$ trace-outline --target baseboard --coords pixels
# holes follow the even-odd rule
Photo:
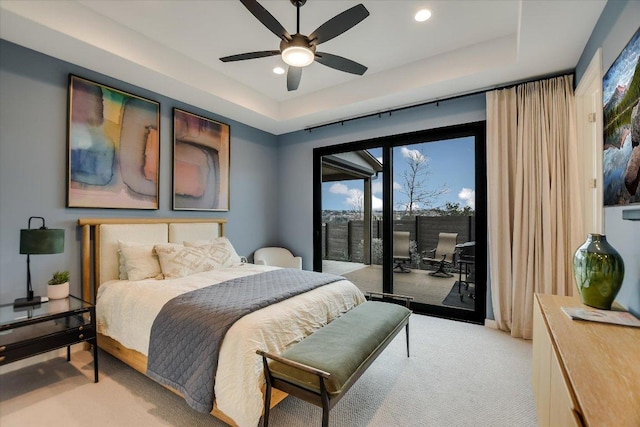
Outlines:
[[[497,323],[495,320],[491,319],[485,319],[484,323],[485,327],[487,327],[493,329],[498,329]]]

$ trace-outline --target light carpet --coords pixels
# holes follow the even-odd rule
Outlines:
[[[411,321],[411,358],[406,358],[404,333],[400,333],[330,413],[330,426],[350,427],[371,426],[467,426],[518,427],[537,426],[531,384],[531,342],[512,338],[507,334],[482,326],[413,314]],[[71,364],[64,358],[57,358],[1,375],[0,380],[0,426],[5,427],[47,426],[51,427],[164,426],[214,427],[226,425],[209,415],[197,413],[187,406],[181,398],[103,352],[99,355],[100,383],[93,383],[93,364],[90,352],[80,351],[73,354]],[[289,396],[271,412],[270,425],[288,427],[320,425],[321,409]]]

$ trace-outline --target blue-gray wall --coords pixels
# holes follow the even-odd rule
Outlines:
[[[639,27],[640,23],[640,1],[634,1],[610,0],[605,7],[576,67],[576,81],[579,82],[598,48],[602,48],[602,58],[603,74],[608,69]],[[640,204],[630,206],[604,207],[604,232],[607,236],[607,240],[619,251],[625,262],[625,278],[617,300],[621,304],[640,317],[640,221],[622,220],[622,210],[633,208],[640,209]]]
[[[25,293],[26,258],[18,253],[19,229],[26,228],[28,216],[46,216],[48,226],[67,229],[65,254],[59,255],[34,256],[32,261],[34,286],[37,293],[44,294],[44,284],[54,269],[69,269],[73,277],[72,291],[79,293],[80,261],[79,237],[75,224],[78,217],[154,216],[223,217],[229,220],[227,232],[241,255],[250,255],[257,247],[274,244],[288,246],[295,253],[303,256],[305,268],[312,268],[313,241],[312,236],[312,148],[371,138],[476,121],[485,120],[485,97],[480,95],[397,112],[390,116],[374,117],[318,129],[312,132],[300,131],[278,137],[108,77],[0,40],[0,212],[0,302],[9,302]],[[65,208],[67,88],[69,72],[161,102],[161,150],[160,209],[156,211],[73,209]],[[171,110],[174,106],[231,124],[231,211],[227,213],[171,211]],[[639,1],[609,1],[576,68],[577,81],[581,77],[596,49],[603,46],[603,67],[608,68],[637,28],[640,5]],[[605,216],[607,237],[624,257],[628,271],[618,301],[636,311],[640,311],[640,223],[621,220],[621,208],[605,208]]]
[[[33,256],[31,262],[34,291],[39,295],[46,295],[46,281],[55,270],[68,269],[72,276],[71,292],[80,295],[80,242],[76,222],[79,217],[219,217],[228,219],[227,233],[241,255],[251,255],[256,248],[278,242],[277,204],[278,154],[276,136],[105,76],[13,44],[0,39],[0,303],[7,303],[26,295],[26,257],[19,254],[19,229],[26,228],[29,216],[44,216],[49,228],[65,228],[65,254]],[[69,72],[161,103],[161,146],[159,210],[81,209],[66,209],[67,174],[66,169],[66,136],[68,77]],[[178,107],[231,125],[230,212],[196,212],[172,211],[172,107]]]

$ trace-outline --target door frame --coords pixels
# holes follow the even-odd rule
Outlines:
[[[416,312],[482,324],[486,316],[486,301],[487,291],[486,287],[487,265],[486,170],[486,121],[476,122],[430,129],[315,148],[313,154],[313,271],[322,271],[322,156],[375,148],[381,148],[383,153],[383,264],[382,268],[383,292],[392,291],[393,272],[392,267],[393,215],[393,171],[392,152],[394,147],[471,136],[475,137],[475,213],[476,259],[481,260],[476,265],[476,309],[472,311],[439,306],[414,303],[412,309]]]

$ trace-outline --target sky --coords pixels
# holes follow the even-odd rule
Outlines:
[[[413,156],[425,156],[428,173],[428,179],[427,188],[433,190],[446,187],[447,192],[434,201],[431,206],[416,206],[416,208],[434,208],[444,206],[446,202],[459,203],[461,207],[468,206],[475,208],[475,164],[474,137],[469,137],[395,147],[393,151],[394,163],[394,210],[403,210],[408,202],[407,198],[401,193],[402,173],[408,170],[408,157]],[[363,180],[353,180],[351,181],[331,182],[323,183],[322,190],[322,210],[353,210],[363,191]],[[377,179],[373,181],[373,210],[382,210],[382,174],[379,174]],[[382,162],[382,149],[371,149],[370,153]]]

